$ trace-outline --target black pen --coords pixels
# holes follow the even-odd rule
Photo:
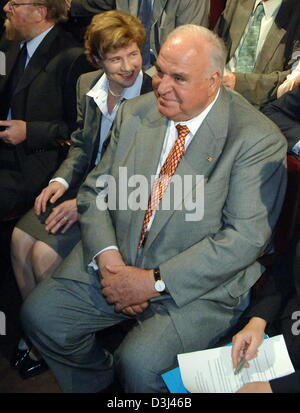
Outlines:
[[[241,371],[244,366],[246,362],[246,358],[245,358],[248,347],[248,344],[243,350],[243,354],[240,361],[239,362],[237,367],[234,372],[234,375],[237,375]]]

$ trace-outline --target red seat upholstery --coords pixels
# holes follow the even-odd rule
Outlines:
[[[220,15],[224,9],[226,4],[226,0],[211,0],[210,12],[209,25],[210,29],[213,29],[215,26]]]

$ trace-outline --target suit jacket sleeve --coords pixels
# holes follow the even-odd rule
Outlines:
[[[277,124],[287,139],[288,143],[288,148],[290,152],[293,147],[300,139],[300,85],[297,88],[283,95],[282,97],[267,105],[261,111],[266,115],[273,121]]]
[[[83,85],[82,78],[79,78],[77,85],[77,130],[72,133],[71,138],[71,145],[67,157],[53,176],[60,177],[65,179],[72,188],[80,185],[89,168],[91,156],[91,153],[93,149],[91,142],[86,139],[83,139],[84,115],[86,108],[86,104],[85,95],[86,89]]]
[[[115,132],[116,128],[117,115],[109,144],[99,164],[90,172],[85,181],[79,189],[77,200],[77,202],[80,224],[82,231],[82,235],[83,251],[85,268],[87,268],[90,263],[99,252],[105,248],[113,245],[117,246],[118,244],[113,224],[111,218],[110,213],[108,209],[101,210],[100,215],[97,205],[97,192],[102,189],[101,181],[100,183],[97,178],[101,175],[107,176],[111,174],[111,166],[113,163],[114,153],[117,146],[118,138]],[[94,219],[101,220],[101,234],[105,234],[105,237],[100,236],[98,225],[93,225]],[[122,105],[118,112],[119,113],[122,109]]]
[[[271,380],[270,383],[273,393],[299,393],[300,391],[300,370],[296,370],[293,374],[275,379]]]
[[[255,298],[251,300],[251,305],[247,310],[243,317],[249,319],[253,317],[258,317],[263,319],[269,323],[273,322],[278,318],[281,307],[283,302],[282,285],[280,286],[274,274],[268,274],[266,283],[261,286],[261,291],[258,292]]]
[[[279,215],[284,197],[286,177],[285,162],[285,155],[286,147],[282,137],[275,132],[261,137],[257,143],[240,154],[232,170],[227,198],[222,213],[223,226],[214,234],[207,236],[188,249],[161,264],[160,269],[163,276],[174,300],[179,307],[207,294],[212,297],[218,295],[217,289],[224,284],[232,297],[240,296],[244,288],[240,278],[239,282],[235,277],[252,265],[264,253]],[[181,277],[189,267],[189,277]],[[189,290],[189,296],[185,293]]]
[[[27,133],[26,146],[28,150],[35,149],[49,148],[58,145],[57,139],[70,139],[70,133],[76,129],[76,83],[79,76],[83,73],[90,71],[91,67],[86,60],[81,48],[73,48],[64,53],[63,59],[60,63],[59,73],[57,73],[57,88],[62,91],[60,97],[62,101],[58,103],[63,107],[63,113],[59,119],[48,121],[26,121]],[[58,102],[53,102],[54,106]]]
[[[236,81],[235,90],[243,95],[249,102],[258,107],[260,107],[268,102],[272,99],[276,98],[277,88],[286,78],[290,74],[291,70],[286,70],[282,71],[275,71],[271,73],[234,73],[236,77]]]

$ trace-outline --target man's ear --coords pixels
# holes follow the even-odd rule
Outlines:
[[[218,70],[216,70],[216,71],[212,73],[208,81],[209,81],[209,88],[212,94],[216,93],[220,86],[222,81],[222,75],[220,71]]]
[[[47,7],[42,5],[43,6],[37,6],[36,8],[39,14],[40,14],[41,20],[46,20],[48,12],[48,11]]]

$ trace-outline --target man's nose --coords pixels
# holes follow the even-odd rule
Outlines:
[[[157,90],[160,95],[164,95],[165,94],[171,90],[171,80],[169,76],[163,75],[160,79],[159,84]]]

